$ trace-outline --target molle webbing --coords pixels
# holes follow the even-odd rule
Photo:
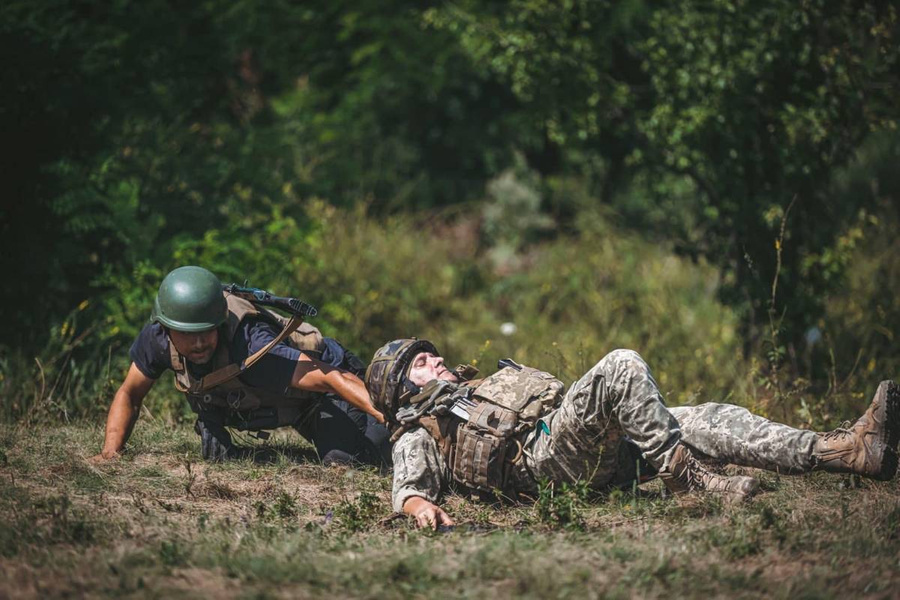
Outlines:
[[[423,389],[419,403],[431,405],[428,414],[415,404],[405,407],[412,419],[427,430],[436,441],[449,466],[453,479],[467,487],[482,492],[507,491],[509,476],[513,466],[522,456],[522,444],[519,438],[533,430],[539,418],[557,405],[561,398],[564,385],[552,376],[537,370],[521,366],[517,368],[507,367],[482,380],[461,385],[434,381]]]

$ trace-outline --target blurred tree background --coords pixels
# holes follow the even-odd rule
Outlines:
[[[41,412],[67,418],[102,413],[126,367],[128,345],[146,321],[157,285],[168,270],[182,264],[204,264],[226,281],[244,281],[302,297],[323,308],[317,325],[366,357],[387,338],[416,334],[432,336],[453,357],[487,367],[506,354],[572,379],[613,347],[632,346],[648,358],[672,403],[727,398],[792,422],[821,426],[858,411],[880,378],[900,376],[896,337],[900,320],[900,173],[900,30],[895,2],[705,0],[675,3],[599,0],[477,2],[214,0],[179,5],[164,1],[12,0],[0,6],[2,161],[5,191],[0,213],[5,284],[0,290],[0,389],[5,419]],[[161,390],[150,407],[177,418],[185,407]]]

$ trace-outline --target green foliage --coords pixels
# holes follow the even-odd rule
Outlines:
[[[484,204],[481,236],[489,247],[487,255],[498,271],[504,272],[521,266],[522,252],[527,246],[551,232],[555,227],[554,220],[541,211],[541,194],[534,174],[521,168],[517,170],[509,169],[487,183],[486,190],[489,199]]]
[[[843,293],[830,296],[826,304],[826,312],[820,328],[840,370],[832,379],[838,381],[860,372],[873,384],[879,373],[884,377],[895,377],[900,371],[900,359],[896,351],[900,320],[900,295],[896,291],[900,285],[900,245],[896,233],[900,224],[896,192],[900,187],[900,175],[895,167],[900,156],[900,139],[892,136],[874,140],[861,150],[858,160],[838,177],[838,190],[842,197],[867,196],[878,203],[874,211],[861,211],[827,258],[849,268],[840,280],[844,286]],[[821,343],[815,356],[822,357],[825,344]]]
[[[572,529],[583,529],[584,523],[581,512],[585,509],[589,493],[589,489],[586,481],[580,481],[573,484],[564,483],[560,484],[546,480],[539,481],[538,494],[534,508],[538,519],[545,524]]]
[[[695,265],[609,227],[603,218],[584,215],[579,236],[548,245],[535,259],[531,269],[497,284],[502,293],[494,298],[507,305],[504,315],[521,326],[511,340],[498,341],[500,353],[512,341],[516,345],[511,354],[553,370],[568,379],[579,377],[606,353],[614,348],[638,348],[649,361],[663,390],[672,393],[670,399],[677,404],[725,393],[734,386],[740,363],[736,317],[716,301],[717,277],[706,264]]]
[[[163,540],[160,544],[158,553],[161,564],[168,568],[184,566],[188,557],[183,547],[176,539],[171,540]]]
[[[3,419],[63,418],[102,411],[128,364],[127,347],[144,323],[163,274],[184,263],[202,264],[227,281],[243,281],[306,298],[323,309],[318,324],[365,357],[386,339],[415,334],[431,336],[452,355],[488,366],[507,354],[573,379],[614,346],[633,346],[647,356],[671,401],[756,397],[780,416],[827,422],[863,400],[857,391],[898,370],[896,244],[897,152],[898,18],[896,6],[871,0],[850,3],[726,0],[668,5],[641,2],[516,0],[425,5],[409,2],[213,0],[184,7],[130,0],[99,6],[69,0],[11,1],[0,6],[0,33],[5,79],[0,95],[0,129],[4,130],[7,198],[0,210],[5,285],[0,291],[0,390]],[[180,397],[158,386],[146,406],[151,413],[177,417],[185,410]],[[504,322],[517,326],[513,335],[497,333]]]
[[[113,357],[113,348],[102,343],[104,337],[99,331],[102,325],[90,311],[88,302],[84,302],[58,325],[54,325],[43,339],[44,345],[36,351],[37,356],[27,354],[21,350],[0,345],[0,397],[9,400],[3,401],[0,416],[3,420],[21,419],[30,425],[45,419],[67,420],[77,412],[89,412],[108,406],[109,397],[124,374],[116,367],[122,363],[119,357]],[[78,408],[70,401],[76,397]]]
[[[450,361],[475,362],[487,373],[493,372],[497,359],[508,356],[552,371],[569,380],[579,377],[607,352],[617,347],[637,347],[648,356],[665,391],[672,390],[672,400],[681,404],[701,394],[724,394],[736,383],[740,362],[735,317],[715,301],[716,277],[713,270],[697,266],[608,227],[603,217],[585,215],[582,234],[532,247],[529,265],[505,276],[490,269],[491,263],[469,246],[455,247],[452,238],[437,235],[443,223],[424,224],[414,219],[394,218],[383,225],[357,214],[325,208],[311,216],[319,223],[312,228],[328,238],[328,251],[319,253],[315,263],[298,265],[296,287],[305,286],[322,310],[322,328],[358,349],[365,359],[386,340],[411,335],[432,338]],[[500,331],[503,323],[514,322],[518,331],[508,336]],[[313,236],[307,244],[315,251],[323,243]],[[342,290],[340,295],[329,294],[329,290]]]
[[[528,257],[499,271],[478,244],[460,246],[443,231],[444,221],[424,222],[414,217],[393,217],[383,222],[367,217],[362,209],[340,210],[318,201],[305,207],[307,230],[296,230],[274,216],[268,222],[273,235],[242,238],[251,250],[227,254],[230,237],[208,236],[182,251],[185,261],[221,267],[223,280],[242,281],[247,274],[273,273],[268,280],[254,278],[251,282],[279,293],[297,295],[320,307],[320,316],[312,322],[366,358],[386,340],[414,334],[433,339],[449,361],[471,362],[491,374],[498,359],[508,356],[555,373],[567,382],[577,379],[607,352],[617,347],[640,348],[669,402],[679,404],[718,400],[746,403],[768,396],[771,388],[754,383],[742,358],[737,315],[716,300],[719,278],[711,265],[691,262],[616,229],[602,212],[582,212],[577,234],[528,246]],[[21,353],[5,354],[3,389],[16,400],[6,406],[8,419],[25,416],[54,418],[102,412],[129,361],[124,348],[149,310],[154,292],[148,285],[139,301],[138,319],[130,318],[127,307],[106,317],[105,325],[120,329],[115,337],[103,339],[94,325],[67,321],[66,336],[82,337],[88,348],[41,361],[53,366],[50,376],[32,367]],[[146,405],[152,416],[181,418],[187,409],[181,397],[164,381],[155,387]],[[794,410],[805,410],[816,398],[792,396],[777,417],[792,422]],[[464,233],[471,222],[463,218],[454,226]],[[286,262],[276,257],[291,256],[288,268],[277,268]],[[122,279],[116,287],[128,291],[128,282]],[[502,326],[515,325],[513,333]]]
[[[731,0],[650,7],[641,2],[569,2],[562,6],[538,0],[516,0],[497,5],[471,1],[429,10],[425,18],[438,29],[455,32],[462,47],[515,93],[531,126],[520,142],[540,157],[531,162],[545,173],[577,172],[587,176],[590,186],[621,209],[628,223],[677,241],[681,250],[710,258],[724,273],[723,299],[744,311],[743,334],[761,335],[775,263],[772,246],[781,214],[794,197],[799,198],[786,240],[782,274],[785,337],[795,344],[822,313],[822,292],[834,289],[837,273],[809,260],[825,248],[831,248],[859,207],[872,206],[864,196],[836,202],[829,187],[831,171],[847,163],[870,131],[896,131],[898,114],[891,89],[896,85],[900,53],[894,39],[899,28],[896,7],[876,2],[847,3],[770,1],[762,4]]]
[[[383,510],[380,499],[374,493],[367,491],[362,491],[355,500],[344,499],[336,509],[335,515],[342,526],[352,532],[362,531],[371,527],[373,522],[377,520]]]
[[[283,491],[276,497],[273,507],[275,514],[282,518],[289,518],[295,516],[297,507],[295,500],[290,495]]]

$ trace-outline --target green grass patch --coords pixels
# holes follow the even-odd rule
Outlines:
[[[144,440],[173,438],[151,453],[131,452],[127,458],[94,468],[83,463],[101,434],[95,427],[70,426],[38,436],[22,435],[7,450],[8,461],[0,470],[0,529],[0,556],[17,570],[17,580],[54,595],[86,595],[97,597],[279,596],[373,598],[439,597],[460,598],[687,597],[783,598],[888,595],[900,584],[900,484],[863,482],[861,487],[843,487],[841,478],[824,474],[781,478],[752,502],[735,507],[705,496],[663,497],[658,481],[633,490],[589,494],[579,486],[544,487],[535,504],[480,504],[451,494],[445,506],[459,525],[449,534],[415,530],[407,519],[390,519],[390,478],[371,471],[318,465],[284,452],[284,460],[262,463],[247,459],[209,465],[175,450],[193,434],[188,427],[142,422]],[[43,451],[47,442],[68,448]],[[0,582],[0,595],[12,591]]]

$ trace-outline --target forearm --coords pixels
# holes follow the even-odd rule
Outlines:
[[[291,382],[292,387],[302,390],[335,394],[348,402],[353,406],[376,419],[380,423],[384,423],[384,417],[375,407],[362,380],[352,373],[327,365],[301,354],[296,366]]]
[[[342,371],[333,371],[327,375],[327,380],[332,389],[330,391],[336,394],[348,402],[355,407],[372,416],[380,423],[384,423],[384,417],[375,407],[372,402],[363,382],[355,375],[351,373]]]
[[[117,392],[110,407],[107,419],[103,449],[101,453],[104,458],[111,458],[123,449],[132,431],[139,414],[140,401],[135,402],[127,391],[120,388]]]

